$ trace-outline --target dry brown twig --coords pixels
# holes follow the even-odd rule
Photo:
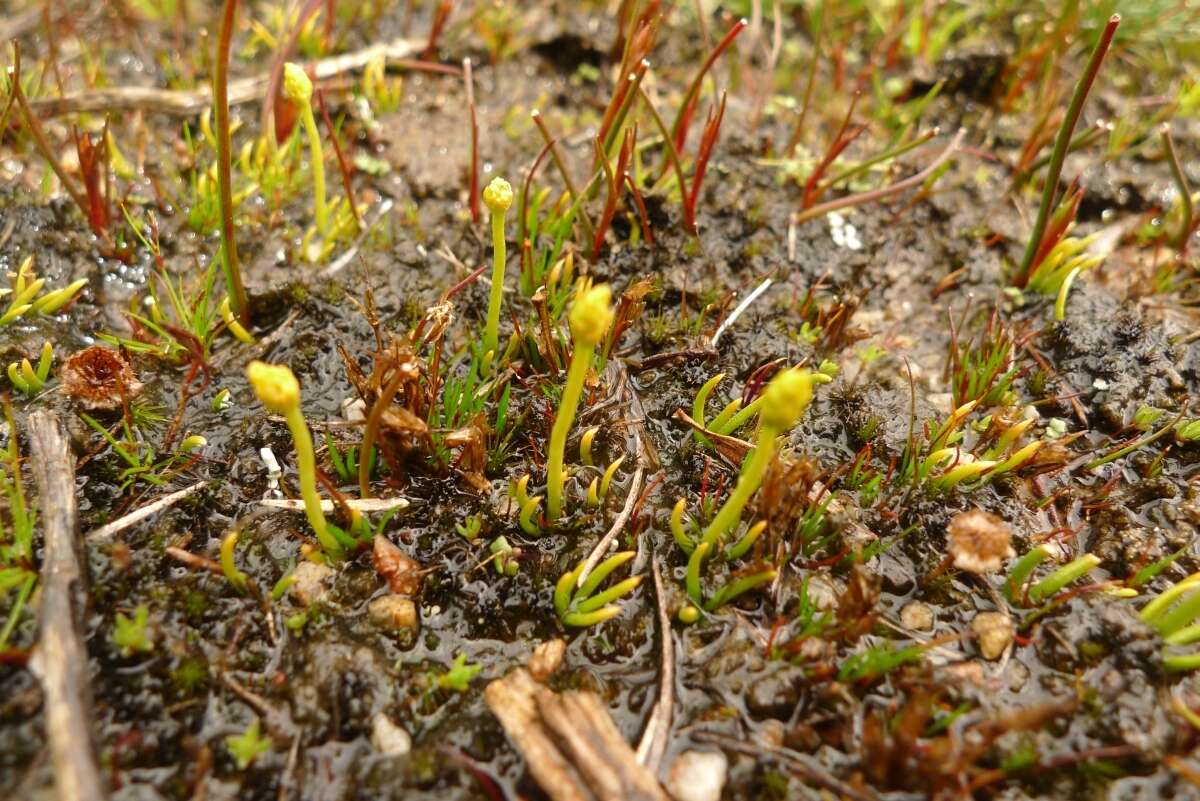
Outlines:
[[[90,714],[91,695],[86,648],[79,627],[86,595],[86,580],[81,557],[82,544],[78,528],[73,459],[63,425],[55,413],[42,410],[31,413],[28,424],[31,449],[31,463],[41,500],[41,519],[45,548],[40,592],[39,641],[30,666],[42,684],[44,696],[44,724],[52,762],[57,798],[67,801],[93,801],[107,797],[96,758]]]
[[[126,87],[99,88],[30,101],[31,109],[44,116],[59,116],[64,114],[84,112],[99,113],[140,110],[176,116],[194,116],[208,109],[212,102],[211,88],[206,86],[196,90],[166,90],[153,87]],[[317,83],[350,72],[361,70],[373,59],[380,56],[390,61],[407,60],[420,50],[424,43],[399,38],[355,51],[318,60],[312,64],[312,75]],[[270,73],[256,75],[230,82],[228,89],[229,105],[240,105],[263,98],[268,90]]]

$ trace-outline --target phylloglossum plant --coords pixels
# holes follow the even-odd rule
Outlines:
[[[574,344],[574,348],[558,411],[553,426],[547,454],[547,518],[552,521],[562,514],[564,473],[563,464],[566,439],[575,417],[587,373],[591,366],[596,346],[602,341],[613,321],[612,297],[610,288],[606,285],[591,286],[587,281],[582,281],[577,290],[575,300],[569,312],[569,322]]]
[[[505,179],[497,177],[491,181],[482,194],[484,202],[490,211],[493,243],[493,268],[491,278],[491,288],[483,341],[483,350],[485,361],[489,366],[495,357],[498,346],[498,334],[503,292],[503,286],[506,269],[506,254],[505,219],[514,197],[512,187]]]
[[[339,558],[344,555],[344,546],[335,529],[325,518],[317,486],[315,455],[312,437],[300,407],[301,396],[299,382],[289,367],[254,360],[246,367],[246,376],[259,400],[270,411],[283,416],[292,435],[296,452],[300,489],[306,516],[325,552]]]
[[[325,236],[328,230],[328,212],[327,208],[323,153],[320,135],[312,108],[312,100],[313,86],[306,72],[298,65],[290,62],[284,65],[283,88],[283,95],[297,107],[302,125],[308,138],[313,182],[314,208],[317,230],[321,236]]]
[[[763,394],[759,412],[760,422],[755,449],[748,454],[733,492],[701,535],[701,543],[707,543],[711,547],[740,522],[743,509],[761,484],[767,469],[776,453],[775,439],[798,421],[811,402],[813,379],[811,372],[790,367],[771,380]]]
[[[759,425],[755,448],[746,456],[733,491],[696,541],[685,530],[683,515],[685,503],[681,498],[672,512],[670,526],[674,539],[689,555],[685,583],[689,599],[696,606],[712,612],[750,590],[774,580],[777,575],[776,568],[752,569],[735,576],[706,600],[701,585],[701,572],[705,561],[721,552],[721,543],[739,524],[746,505],[758,490],[777,452],[776,438],[796,424],[811,402],[814,377],[810,371],[790,367],[775,376],[761,395],[758,403]],[[739,541],[723,551],[726,557],[736,559],[746,555],[766,528],[766,521],[761,521],[751,526]],[[686,616],[693,621],[698,612],[694,610]]]

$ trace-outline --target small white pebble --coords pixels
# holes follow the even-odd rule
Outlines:
[[[272,450],[268,447],[260,448],[260,456],[267,469],[268,485],[268,489],[277,495],[279,491],[279,480],[282,474],[282,470]]]
[[[830,226],[831,236],[835,244],[846,249],[858,251],[862,249],[862,243],[854,226],[846,222],[845,217],[837,212],[831,212],[828,217]]]
[[[671,765],[665,785],[667,790],[676,801],[720,801],[727,776],[728,760],[721,751],[685,751],[678,756]]]
[[[913,601],[903,607],[900,613],[901,624],[907,628],[922,631],[929,630],[933,627],[934,617],[932,608],[923,602]]]
[[[341,407],[343,419],[348,422],[363,422],[366,418],[366,404],[361,398],[347,398],[342,400]]]
[[[1109,389],[1110,385],[1107,381],[1102,378],[1098,378],[1093,381],[1092,386],[1096,389],[1101,391]]]
[[[999,612],[982,612],[975,617],[971,625],[972,630],[978,638],[977,642],[981,655],[990,662],[999,658],[1013,640],[1014,630],[1012,619],[1006,614]]]
[[[375,748],[385,756],[400,757],[408,755],[411,750],[412,742],[411,737],[408,732],[391,721],[387,716],[380,712],[375,715],[372,721],[371,741]]]

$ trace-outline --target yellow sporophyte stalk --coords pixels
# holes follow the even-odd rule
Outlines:
[[[591,286],[581,285],[568,316],[574,347],[558,411],[552,429],[547,458],[547,519],[556,520],[562,513],[564,472],[563,465],[566,438],[573,424],[587,373],[591,365],[596,345],[602,340],[613,321],[612,296],[608,285]]]
[[[331,555],[341,555],[341,545],[330,531],[321,507],[321,500],[317,487],[314,445],[309,429],[300,408],[300,386],[290,367],[254,360],[246,367],[246,376],[260,402],[270,411],[284,417],[294,442],[300,486],[306,516],[324,550]]]
[[[498,347],[498,332],[506,267],[506,248],[505,225],[506,214],[513,201],[513,189],[505,179],[497,177],[492,180],[482,193],[483,201],[490,211],[493,243],[493,268],[491,278],[491,289],[482,349],[486,355],[490,351],[494,356]]]
[[[739,524],[744,507],[759,487],[776,451],[775,438],[794,426],[811,403],[813,378],[809,371],[792,368],[780,373],[770,382],[764,392],[759,418],[760,422],[755,449],[748,456],[732,493],[705,530],[700,541],[712,545]]]
[[[323,153],[320,134],[315,119],[311,103],[313,88],[312,83],[304,69],[296,64],[289,62],[284,65],[283,88],[283,96],[298,106],[301,123],[309,141],[314,193],[314,211],[318,233],[323,237],[328,230],[328,213],[326,201],[325,179]]]

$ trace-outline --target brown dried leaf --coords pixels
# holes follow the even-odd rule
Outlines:
[[[373,563],[378,573],[387,581],[389,588],[393,594],[414,597],[420,593],[424,572],[418,562],[404,554],[400,548],[381,535],[374,538]]]

